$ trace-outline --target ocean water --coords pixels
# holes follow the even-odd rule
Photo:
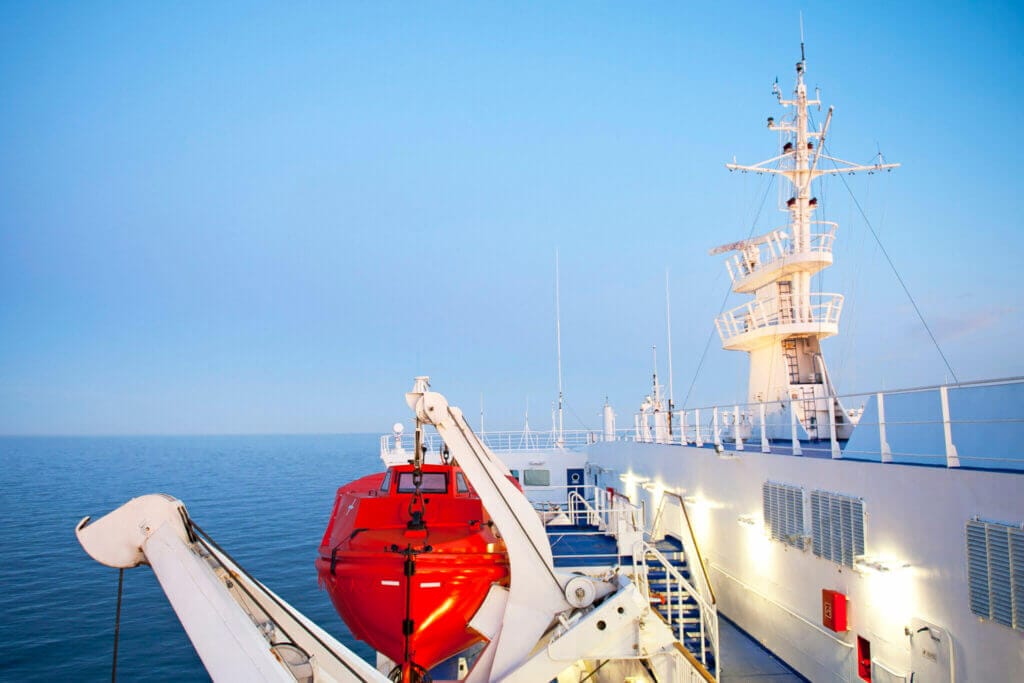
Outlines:
[[[78,543],[73,528],[87,514],[96,519],[135,496],[159,492],[176,496],[185,503],[191,517],[249,572],[360,655],[370,660],[373,650],[353,638],[317,584],[314,562],[338,485],[381,469],[376,434],[323,436],[278,436],[31,438],[0,437],[0,500],[3,512],[0,541],[0,681],[110,680],[118,571],[92,561]],[[210,680],[150,569],[145,566],[125,571],[117,679],[125,681]]]

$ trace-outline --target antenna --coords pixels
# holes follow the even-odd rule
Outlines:
[[[560,337],[560,317],[559,254],[556,248],[556,274],[556,337],[557,359],[558,385],[558,414],[557,445],[560,446],[564,445],[563,417],[563,386]]]
[[[806,61],[805,57],[804,42],[804,29],[802,11],[800,11],[799,15],[800,35],[801,57],[802,62]]]
[[[672,349],[670,305],[669,274],[669,270],[666,268],[666,316],[667,338],[668,367],[669,381],[669,409],[672,410],[674,394],[673,389]]]
[[[660,400],[660,396],[659,385],[657,379],[657,362],[656,345],[652,345],[652,366],[653,370],[652,377],[652,389],[656,400]]]

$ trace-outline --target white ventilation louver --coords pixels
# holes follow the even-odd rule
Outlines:
[[[813,553],[818,556],[844,566],[853,568],[856,557],[864,555],[865,551],[864,532],[864,511],[862,499],[819,490],[811,491],[811,506]]]
[[[766,530],[772,538],[797,548],[804,549],[803,488],[791,485],[766,481],[762,488],[763,496],[763,517]]]
[[[1006,524],[976,519],[967,522],[966,529],[969,600],[971,612],[1018,630],[1024,630],[1024,529]]]

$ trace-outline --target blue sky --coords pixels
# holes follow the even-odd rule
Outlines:
[[[776,76],[788,91],[799,52],[798,12],[804,10],[810,83],[836,108],[829,145],[840,156],[865,163],[879,150],[904,166],[893,174],[848,179],[961,379],[1024,374],[1018,351],[1024,324],[1017,284],[1024,208],[1015,160],[1022,143],[1022,12],[1014,2],[974,8],[930,3],[777,3],[545,4],[541,3],[3,4],[0,14],[0,434],[232,433],[377,431],[407,416],[402,394],[421,373],[475,418],[483,394],[489,427],[518,426],[528,399],[534,427],[547,427],[555,393],[554,252],[560,252],[567,425],[595,427],[606,394],[622,416],[630,414],[649,388],[650,346],[657,343],[664,377],[664,272],[671,270],[676,400],[694,383],[691,404],[727,401],[745,395],[746,359],[713,342],[699,374],[696,367],[728,287],[724,267],[707,249],[783,223],[773,193],[759,214],[764,179],[726,172],[726,161],[757,162],[774,154],[776,137],[764,129],[765,116],[781,114],[769,91]],[[946,370],[841,183],[820,190],[827,219],[840,221],[836,266],[824,273],[820,288],[847,294],[842,337],[826,342],[826,354],[842,392],[943,382]]]

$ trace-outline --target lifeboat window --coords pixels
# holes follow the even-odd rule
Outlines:
[[[380,490],[383,492],[387,492],[390,486],[392,475],[392,470],[388,469],[383,480]]]
[[[523,479],[522,483],[526,486],[550,486],[550,470],[544,469],[525,469],[523,472]]]
[[[462,493],[468,493],[469,489],[468,485],[463,474],[464,473],[459,472],[456,474],[457,492]]]
[[[448,480],[447,473],[441,472],[424,472],[420,489],[421,493],[446,493],[448,488]],[[413,493],[415,489],[412,472],[404,472],[399,474],[397,493]]]

